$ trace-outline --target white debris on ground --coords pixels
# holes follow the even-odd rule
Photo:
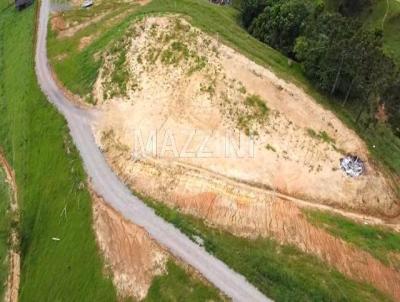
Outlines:
[[[85,0],[82,5],[82,8],[87,8],[93,5],[93,0]]]
[[[347,175],[353,177],[357,177],[363,174],[365,169],[364,164],[364,162],[358,157],[353,155],[349,155],[339,160],[340,161],[340,165],[343,171],[345,171]]]
[[[204,246],[204,242],[203,238],[199,237],[201,236],[194,235],[193,238],[198,245],[203,246]]]

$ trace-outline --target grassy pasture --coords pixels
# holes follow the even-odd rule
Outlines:
[[[19,13],[5,0],[0,0],[0,115],[0,144],[5,150],[8,160],[15,169],[19,193],[21,212],[22,262],[20,293],[20,301],[102,301],[109,302],[118,300],[111,280],[105,274],[102,258],[99,254],[92,228],[92,217],[90,195],[84,186],[86,178],[79,155],[72,142],[65,121],[48,102],[38,87],[34,70],[34,49],[35,15],[37,7],[32,7]],[[188,273],[176,264],[169,264],[167,274],[155,280],[150,293],[154,297],[168,292],[169,301],[184,301],[180,298],[197,296],[197,301],[213,300],[217,302],[220,298],[216,290]],[[7,276],[7,266],[4,261],[8,247],[7,241],[10,222],[6,214],[8,206],[8,189],[5,185],[3,172],[0,168],[0,285]],[[4,294],[0,286],[0,297]],[[59,237],[60,241],[52,240]]]

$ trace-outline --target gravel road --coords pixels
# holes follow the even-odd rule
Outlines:
[[[47,97],[66,118],[71,134],[83,160],[85,169],[97,193],[102,196],[107,203],[121,213],[125,218],[142,227],[160,244],[176,256],[196,269],[208,280],[229,297],[236,301],[254,302],[259,301],[272,301],[263,295],[242,276],[231,269],[225,264],[205,251],[206,250],[192,241],[172,225],[156,215],[154,211],[133,195],[127,187],[121,182],[108,165],[94,140],[93,134],[90,126],[91,112],[77,107],[70,102],[56,84],[49,67],[46,48],[47,27],[49,16],[49,0],[42,0],[39,18],[36,52],[36,72],[40,86]]]

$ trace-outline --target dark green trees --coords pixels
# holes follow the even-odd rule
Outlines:
[[[358,14],[369,4],[371,0],[337,0],[337,12],[327,12],[324,8],[323,2],[304,0],[242,0],[242,21],[252,35],[302,64],[305,74],[318,89],[332,96],[335,101],[343,105],[350,105],[355,113],[355,119],[358,124],[361,116],[367,126],[376,121],[375,114],[380,104],[384,103],[390,117],[389,121],[394,129],[398,129],[400,122],[397,122],[399,115],[399,98],[394,91],[399,88],[400,83],[395,85],[397,74],[397,68],[392,59],[385,54],[382,48],[383,36],[381,31],[368,31],[354,18],[348,17]]]
[[[293,56],[293,49],[296,39],[299,35],[303,24],[312,11],[312,6],[307,4],[307,1],[299,0],[269,0],[264,8],[264,9],[251,23],[248,30],[256,38],[268,44],[272,47],[278,49],[289,56]]]

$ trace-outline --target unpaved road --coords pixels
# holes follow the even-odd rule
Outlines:
[[[176,228],[156,215],[153,210],[132,194],[126,186],[120,181],[107,164],[102,154],[95,143],[90,124],[91,113],[83,110],[70,103],[56,84],[52,77],[48,62],[46,49],[47,27],[49,15],[49,0],[42,0],[39,18],[35,63],[38,80],[43,91],[49,99],[66,118],[71,134],[83,160],[86,172],[91,179],[93,186],[97,193],[103,197],[105,201],[118,211],[126,218],[136,224],[145,228],[154,239],[176,256],[195,268],[214,285],[235,301],[271,301],[262,294],[243,277],[232,270],[225,264],[211,255],[184,235]]]

